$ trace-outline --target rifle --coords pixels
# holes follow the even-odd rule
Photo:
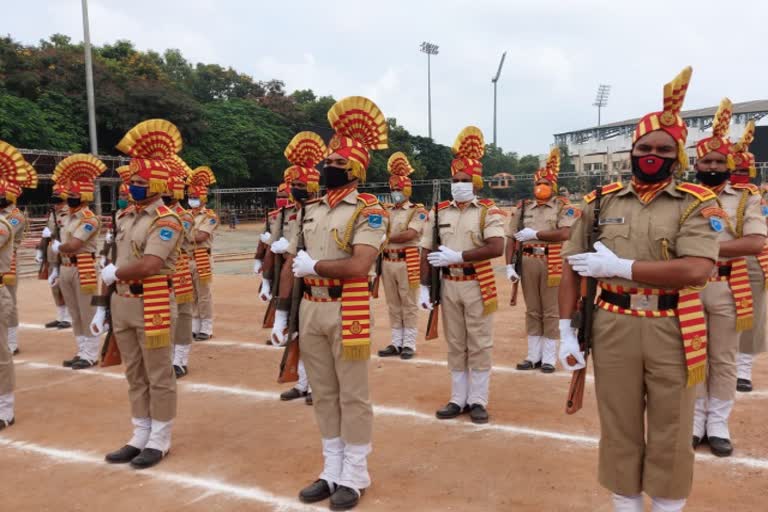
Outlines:
[[[119,350],[114,332],[114,328],[111,313],[111,298],[116,289],[116,284],[112,283],[107,289],[105,294],[100,298],[106,309],[105,322],[108,322],[109,329],[104,341],[101,352],[101,367],[115,366],[121,364],[121,355]],[[110,244],[106,244],[102,252],[108,258],[110,262],[115,263],[117,258],[116,229],[116,211],[112,210],[111,217],[112,241]]]
[[[42,261],[39,266],[38,275],[38,280],[47,280],[49,275],[50,267],[48,259],[48,249],[51,242],[51,237],[41,238],[40,248],[42,252]],[[48,218],[53,218],[54,226],[58,226],[55,209],[51,206]]]
[[[274,324],[275,313],[277,308],[280,280],[280,275],[282,267],[282,255],[273,253],[274,263],[274,267],[272,287],[272,298],[269,303],[265,312],[263,323],[263,328],[271,328]],[[277,237],[278,240],[283,234],[283,226],[286,207],[282,207],[280,215],[279,228],[280,236]]]
[[[437,339],[438,335],[439,312],[441,299],[441,269],[433,266],[430,270],[430,301],[434,307],[429,314],[426,333],[425,340]],[[441,242],[439,227],[438,208],[438,201],[435,201],[434,208],[433,241],[433,251],[439,250]]]
[[[510,306],[516,306],[519,286],[522,275],[523,251],[523,243],[521,242],[515,241],[515,251],[511,263],[513,264],[515,271],[519,277],[518,281],[514,282],[510,302]],[[521,200],[521,208],[520,208],[517,226],[517,232],[521,231],[524,227],[525,199]]]
[[[261,259],[263,260],[268,246],[259,240],[257,245],[257,249],[255,255],[255,259]],[[269,212],[268,209],[265,218],[265,223],[266,225],[264,233],[271,233],[269,218]]]
[[[592,335],[597,289],[597,279],[589,276],[586,280],[586,291],[581,297],[577,313],[571,322],[579,324],[577,337],[580,347],[584,354],[585,364],[587,363],[593,340]],[[587,368],[584,368],[573,372],[568,394],[566,409],[566,414],[574,414],[582,408]],[[588,247],[592,249],[598,237],[600,231],[599,224],[601,207],[602,187],[597,187],[592,226],[588,236]],[[568,364],[576,364],[575,359],[569,355]]]
[[[298,381],[298,366],[300,355],[299,339],[298,336],[289,340],[284,350],[279,369],[278,383],[294,382]],[[303,278],[294,277],[291,295],[291,302],[287,326],[287,332],[290,337],[299,331],[299,310],[304,291],[304,283]],[[297,252],[305,249],[303,230],[303,224],[305,216],[305,208],[302,204],[297,243]]]
[[[375,272],[375,277],[372,286],[372,298],[379,298],[379,290],[381,277],[382,273],[383,257],[383,249],[379,254],[376,261]]]

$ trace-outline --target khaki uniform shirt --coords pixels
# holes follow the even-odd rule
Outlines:
[[[752,194],[748,189],[737,189],[728,183],[718,197],[721,208],[727,213],[727,219],[722,219],[722,228],[718,234],[718,242],[724,242],[750,235],[757,235],[766,236],[767,233],[765,219],[762,212],[760,195]],[[737,231],[738,227],[738,212],[740,204],[744,201],[744,197],[746,201],[743,216],[743,225],[739,234]],[[733,258],[720,258],[724,262]]]
[[[343,241],[348,224],[359,203],[357,190],[353,190],[332,209],[329,204],[327,195],[320,199],[307,204],[303,221],[303,233],[306,250],[314,260],[328,260],[348,258],[354,245],[368,245],[379,250],[386,238],[388,219],[386,212],[379,203],[363,208],[356,220],[352,229],[347,252],[338,245]],[[299,236],[296,228],[289,252],[296,254],[295,242]],[[368,272],[370,276],[375,276],[375,263]],[[306,276],[313,279],[320,276]]]
[[[163,260],[163,265],[158,273],[164,275],[172,275],[175,270],[175,264],[177,257],[177,248],[180,243],[183,232],[182,221],[175,215],[159,216],[158,208],[164,207],[163,200],[159,197],[154,201],[139,210],[134,204],[125,209],[117,222],[118,232],[116,237],[117,247],[117,260],[116,264],[118,268],[138,261],[145,255],[153,255]]]
[[[456,251],[463,251],[475,249],[484,246],[488,239],[496,237],[504,237],[504,229],[506,218],[504,212],[494,205],[488,207],[482,206],[477,198],[462,209],[452,200],[447,207],[438,210],[439,231],[442,244]],[[435,250],[433,238],[434,218],[435,214],[434,210],[430,210],[429,217],[424,227],[420,245],[427,250]],[[487,209],[484,228],[481,233],[480,221],[482,212]]]
[[[195,219],[190,210],[186,210],[177,203],[173,208],[174,212],[178,215],[183,227],[183,234],[181,238],[180,250],[184,252],[188,252],[191,250],[193,243],[191,237]]]
[[[100,232],[101,222],[99,218],[95,214],[86,218],[86,212],[92,213],[87,206],[83,206],[67,216],[66,221],[60,232],[62,243],[68,243],[73,237],[83,242],[83,246],[75,253],[96,253],[98,234]]]
[[[0,274],[6,273],[10,272],[13,249],[13,229],[9,222],[0,215]]]
[[[14,236],[14,251],[16,251],[23,241],[25,231],[26,231],[28,222],[23,212],[14,205],[9,205],[5,209],[0,210],[0,214],[11,226]]]
[[[541,231],[555,230],[566,227],[571,227],[581,215],[581,210],[578,206],[572,205],[562,198],[554,197],[544,204],[539,204],[535,201],[526,201],[523,222],[523,227]],[[518,230],[519,208],[513,208],[509,221],[506,226],[506,236],[513,239]],[[526,243],[550,243],[548,242],[534,240]]]
[[[200,232],[204,232],[209,234],[208,239],[203,242],[196,243],[196,248],[202,248],[211,249],[213,244],[214,232],[217,228],[219,224],[219,219],[217,214],[212,210],[205,207],[200,207],[202,208],[190,210],[190,211],[194,218],[191,234],[192,240]]]
[[[385,249],[398,249],[408,247],[418,247],[424,226],[428,217],[428,213],[422,205],[413,203],[407,201],[400,205],[386,205],[386,208],[389,213],[389,232],[390,236],[402,233],[409,229],[413,229],[417,233],[417,237],[405,243],[387,243]]]
[[[716,261],[719,251],[717,232],[705,214],[707,208],[718,207],[715,198],[701,202],[693,195],[676,189],[674,180],[656,196],[649,204],[645,205],[638,198],[631,183],[617,192],[603,195],[601,201],[600,232],[597,238],[620,258],[644,261],[659,261],[683,257],[701,257]],[[592,228],[595,201],[583,206],[583,214],[572,227],[570,238],[564,245],[563,257],[594,250],[588,244],[588,236]],[[653,285],[639,283],[618,278],[600,279],[615,286],[659,288]],[[698,204],[681,224],[684,215],[694,202]]]

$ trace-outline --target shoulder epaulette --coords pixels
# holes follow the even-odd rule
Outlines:
[[[615,182],[602,187],[602,195],[604,195],[616,192],[620,190],[625,186],[620,182]],[[592,202],[596,197],[596,189],[585,196],[584,197],[584,201],[588,204]]]
[[[713,191],[705,187],[691,183],[682,183],[676,186],[676,190],[680,191],[685,192],[694,196],[701,201],[705,201],[717,198]]]
[[[135,209],[135,206],[132,204],[124,208],[122,212],[119,213],[119,215],[117,215],[117,218],[121,218],[125,215],[131,212]]]
[[[747,183],[743,184],[732,184],[732,188],[739,190],[747,190],[753,195],[760,195],[759,188],[755,185],[751,183]]]
[[[175,213],[180,216],[185,214],[189,213],[188,210],[184,209],[180,204],[177,204],[174,208]]]
[[[495,203],[492,199],[486,198],[482,199],[478,199],[478,203],[484,207],[489,208],[494,207]]]
[[[90,218],[95,217],[95,214],[88,208],[84,208],[79,212],[77,213],[81,213],[83,218],[87,219]]]
[[[570,202],[568,198],[564,196],[557,196],[556,199],[559,202],[564,205],[569,204]]]
[[[392,203],[382,203],[382,206],[386,209],[390,209],[394,208],[395,205]]]
[[[451,202],[446,200],[439,203],[438,204],[438,211],[446,208],[449,207]]]
[[[357,196],[357,200],[363,202],[366,207],[370,207],[379,203],[378,199],[375,195],[366,193],[359,193]]]
[[[162,206],[157,207],[156,212],[159,218],[160,217],[174,216],[178,217],[176,213],[170,208],[164,205],[160,205]]]
[[[206,208],[205,212],[208,217],[214,218],[218,218],[218,216],[215,210],[209,209]]]

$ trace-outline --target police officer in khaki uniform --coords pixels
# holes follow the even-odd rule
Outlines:
[[[385,206],[389,214],[389,237],[382,253],[382,273],[381,277],[386,295],[392,337],[390,345],[377,353],[381,357],[399,356],[403,359],[410,359],[415,355],[418,317],[418,292],[420,281],[420,263],[419,244],[427,214],[422,204],[412,203],[409,199],[412,193],[411,180],[407,177],[414,171],[404,153],[396,152],[388,159],[388,170],[391,175],[389,182],[393,204]]]
[[[74,358],[64,361],[62,365],[78,370],[94,366],[98,360],[100,351],[100,338],[90,333],[89,324],[95,310],[91,304],[92,296],[97,292],[97,278],[95,256],[97,249],[97,241],[101,226],[101,221],[90,209],[87,204],[94,199],[94,180],[107,168],[102,162],[91,155],[77,154],[62,160],[54,170],[53,179],[66,187],[67,201],[69,212],[66,223],[60,231],[61,241],[53,240],[51,247],[54,253],[60,256],[60,275],[55,269],[49,276],[49,283],[53,286],[58,283],[68,309],[72,317],[73,330],[77,341],[78,350]]]
[[[485,145],[482,132],[476,127],[468,126],[458,136],[453,147],[454,159],[451,166],[452,182],[451,189],[453,200],[440,203],[425,225],[421,241],[422,253],[420,304],[423,309],[431,309],[429,282],[429,265],[442,268],[442,318],[448,349],[448,366],[451,372],[451,398],[447,405],[436,412],[438,419],[452,419],[468,411],[473,423],[487,423],[489,419],[487,410],[493,345],[493,314],[499,305],[491,259],[503,255],[505,214],[489,199],[479,199],[475,196],[483,187],[481,159],[484,155]],[[436,247],[433,233],[434,223],[438,223],[441,245]]]
[[[327,193],[321,200],[306,205],[305,216],[301,221],[306,251],[299,251],[292,264],[294,275],[305,279],[306,291],[299,313],[302,357],[313,389],[314,409],[322,438],[324,467],[319,479],[299,493],[303,502],[316,502],[330,497],[331,509],[346,510],[355,507],[364,491],[371,483],[366,461],[370,452],[373,414],[368,391],[368,360],[370,356],[371,316],[370,312],[369,279],[373,276],[375,259],[387,234],[387,214],[373,195],[357,193],[357,184],[365,178],[371,150],[387,148],[388,130],[385,117],[374,103],[364,97],[348,97],[336,103],[329,111],[328,118],[336,134],[330,141],[323,171]]]
[[[290,193],[292,204],[287,208],[282,229],[275,226],[276,232],[283,235],[271,244],[269,251],[283,257],[279,290],[274,290],[278,295],[277,307],[271,335],[272,345],[283,346],[298,336],[298,332],[288,333],[288,321],[291,309],[296,306],[291,299],[293,284],[292,262],[297,253],[299,231],[303,208],[307,203],[316,199],[319,193],[320,174],[315,168],[325,157],[327,149],[321,137],[314,132],[304,131],[297,134],[288,145],[284,153],[289,162],[293,164],[284,174],[284,179]],[[281,401],[289,401],[304,397],[306,405],[313,405],[311,388],[304,363],[300,357],[297,370],[298,380],[294,386],[280,395]]]
[[[737,391],[744,392],[751,392],[753,388],[752,379],[752,364],[755,356],[768,350],[766,343],[766,283],[768,279],[768,248],[764,248],[759,255],[746,257],[750,285],[753,303],[753,328],[741,332],[737,357]],[[754,155],[749,152],[749,145],[754,141],[755,122],[750,120],[739,142],[733,145],[733,155],[735,168],[732,172],[730,180],[733,185],[746,185],[757,176],[757,172]],[[763,196],[761,200],[761,212],[764,217],[768,217],[768,204]]]
[[[66,193],[62,184],[54,184],[51,198],[52,208],[42,233],[41,242],[37,247],[35,261],[40,265],[43,261],[43,250],[46,251],[49,273],[55,268],[59,268],[58,257],[53,252],[51,245],[51,239],[56,232],[60,232],[66,222],[68,214],[68,208],[66,204]],[[56,319],[45,324],[45,328],[55,328],[62,329],[71,327],[71,317],[62,295],[58,282],[50,288],[57,310]]]
[[[707,319],[708,343],[708,374],[706,383],[699,386],[694,419],[693,442],[695,448],[706,435],[710,449],[715,456],[730,456],[733,450],[728,427],[728,419],[734,404],[737,380],[736,358],[739,344],[740,333],[751,329],[753,324],[753,304],[746,256],[756,256],[764,249],[767,234],[758,188],[750,184],[729,184],[730,171],[734,166],[732,147],[728,135],[732,111],[732,103],[726,98],[721,103],[713,123],[713,136],[697,142],[696,179],[718,196],[718,214],[713,216],[713,226],[717,228],[720,249],[717,267],[702,294]]]
[[[569,238],[570,228],[581,213],[580,208],[569,204],[566,198],[557,196],[557,181],[560,164],[560,153],[557,147],[551,150],[545,167],[534,174],[534,191],[535,201],[523,201],[512,213],[506,229],[507,240],[506,255],[508,279],[514,282],[520,279],[512,263],[512,258],[516,251],[516,244],[523,244],[522,284],[526,305],[526,327],[528,338],[528,353],[524,361],[516,366],[518,370],[531,370],[540,368],[543,373],[551,373],[555,371],[557,356],[557,342],[559,338],[557,293],[562,271],[561,244]],[[521,209],[524,215],[522,229],[518,230]]]
[[[106,286],[116,284],[116,293],[112,298],[111,310],[115,336],[126,370],[134,431],[132,437],[125,446],[105,456],[108,463],[129,463],[136,469],[148,468],[160,462],[170,449],[172,426],[177,406],[176,381],[172,365],[172,325],[175,320],[175,303],[172,290],[172,279],[179,247],[184,233],[181,221],[171,208],[164,205],[161,195],[167,189],[172,167],[167,163],[182,147],[181,135],[176,127],[167,120],[153,119],[141,123],[130,130],[116,147],[132,157],[130,164],[131,176],[130,191],[135,203],[123,211],[118,221],[117,248],[117,262],[104,267],[100,276]],[[103,332],[105,310],[100,306],[90,325],[93,332]]]
[[[213,210],[206,208],[208,188],[216,182],[214,174],[209,167],[201,166],[193,170],[190,178],[188,192],[189,198],[190,212],[194,218],[190,236],[192,244],[189,254],[194,286],[195,300],[193,308],[192,329],[194,340],[203,341],[210,339],[213,333],[212,277],[212,261],[211,257],[214,233],[219,224],[219,217]]]
[[[285,235],[284,231],[289,224],[286,220],[287,212],[292,211],[293,205],[290,196],[290,183],[291,179],[287,169],[284,175],[284,181],[278,185],[276,193],[276,208],[267,213],[266,226],[265,230],[260,236],[260,240],[257,250],[254,271],[257,275],[261,274],[262,279],[259,290],[259,297],[262,302],[269,302],[272,298],[272,284],[275,279],[275,253],[270,249],[274,242]]]
[[[680,112],[692,70],[688,67],[664,88],[664,110],[643,116],[635,131],[631,156],[633,180],[627,186],[617,183],[602,187],[600,218],[595,222],[596,193],[588,194],[582,216],[575,223],[562,253],[566,259],[559,295],[560,313],[560,361],[567,370],[584,368],[584,360],[572,322],[580,287],[578,275],[598,279],[600,291],[592,332],[596,397],[601,426],[599,458],[599,482],[613,493],[615,512],[643,512],[643,492],[653,497],[653,512],[682,511],[692,486],[694,455],[690,440],[696,384],[704,381],[706,369],[706,322],[699,292],[713,270],[718,248],[711,209],[718,206],[710,190],[694,184],[675,184],[674,173],[688,165],[685,143],[687,129]],[[596,222],[599,231],[594,249],[588,246],[588,238]],[[676,315],[684,310],[684,320]]]

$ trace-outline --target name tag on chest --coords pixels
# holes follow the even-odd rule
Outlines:
[[[624,217],[609,217],[605,218],[601,218],[599,221],[599,226],[608,225],[622,225],[626,222]]]

